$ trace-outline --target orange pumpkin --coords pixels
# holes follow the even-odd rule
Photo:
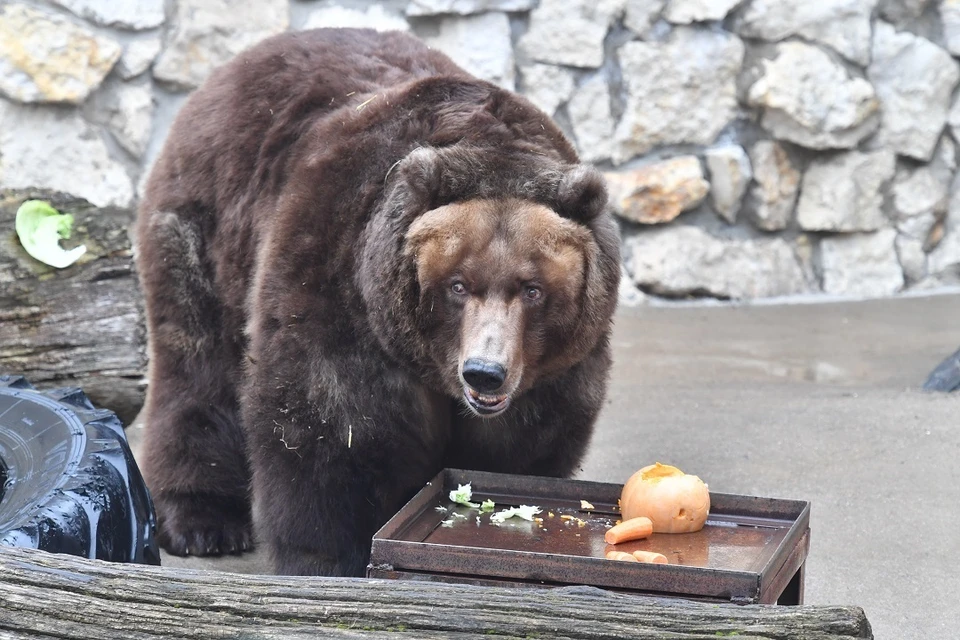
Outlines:
[[[638,517],[647,517],[652,521],[654,533],[683,533],[699,531],[703,527],[709,513],[710,501],[708,488],[699,477],[686,474],[677,468],[659,463],[642,468],[633,474],[624,486],[621,495],[621,513],[624,521]]]

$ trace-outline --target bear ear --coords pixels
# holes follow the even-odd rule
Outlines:
[[[429,147],[418,147],[411,152],[401,161],[400,170],[410,198],[409,204],[420,211],[433,209],[440,189],[441,173],[440,155],[436,149]]]
[[[567,218],[584,222],[588,222],[601,214],[607,205],[608,195],[605,180],[600,172],[590,166],[584,165],[577,165],[566,172],[558,185],[557,198],[559,209],[558,213]]]

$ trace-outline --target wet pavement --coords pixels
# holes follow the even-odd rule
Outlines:
[[[862,605],[878,638],[954,637],[960,625],[960,455],[960,394],[929,394],[918,391],[928,372],[960,346],[960,293],[876,301],[733,306],[676,305],[627,308],[618,311],[614,339],[615,362],[607,404],[579,478],[621,483],[637,468],[658,460],[701,476],[716,491],[812,501],[811,543],[806,582],[806,603]],[[165,565],[254,572],[266,569],[260,553],[238,558],[184,560],[164,556]]]

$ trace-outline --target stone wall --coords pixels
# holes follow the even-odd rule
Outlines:
[[[960,188],[955,187],[960,133],[960,65],[960,0],[314,0],[0,0],[0,188],[48,188],[84,198],[99,206],[133,207],[145,174],[184,98],[219,64],[264,37],[287,30],[326,26],[361,26],[409,30],[445,52],[474,74],[524,93],[563,125],[585,158],[608,172],[616,211],[622,217],[624,265],[631,281],[646,292],[669,297],[706,296],[739,299],[814,293],[879,296],[960,283]]]

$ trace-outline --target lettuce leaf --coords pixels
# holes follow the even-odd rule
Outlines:
[[[450,491],[449,497],[452,502],[473,508],[478,508],[481,506],[477,503],[471,502],[472,492],[471,484],[467,483],[466,485],[458,485],[458,489]]]
[[[533,521],[535,515],[541,512],[540,507],[532,506],[522,505],[518,507],[511,507],[500,512],[494,514],[490,516],[490,521],[494,523],[503,523],[507,518],[518,517],[529,521]]]
[[[68,214],[61,214],[47,202],[38,200],[28,200],[21,205],[16,213],[15,228],[20,242],[29,255],[41,262],[56,268],[65,268],[77,261],[86,251],[86,247],[82,245],[68,251],[64,250],[59,244],[60,238],[69,239],[72,230],[73,216]]]

